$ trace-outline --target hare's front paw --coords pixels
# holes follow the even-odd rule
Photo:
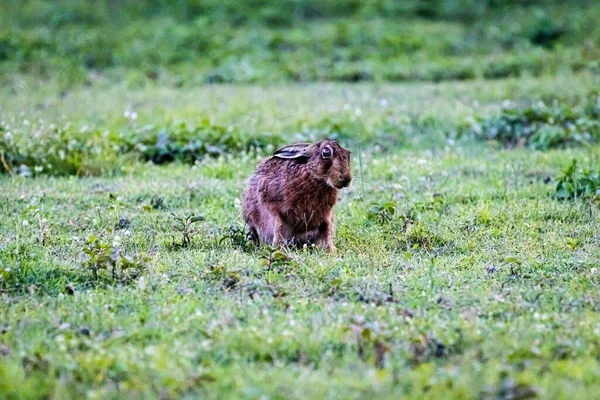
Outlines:
[[[335,246],[332,241],[328,241],[324,247],[327,252],[332,253],[336,253],[337,250]]]

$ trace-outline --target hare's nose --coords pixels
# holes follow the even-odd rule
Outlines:
[[[342,187],[345,187],[349,186],[352,181],[352,178],[349,176],[347,176],[342,178],[341,183]]]

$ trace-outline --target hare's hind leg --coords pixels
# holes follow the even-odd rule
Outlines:
[[[285,225],[281,222],[279,222],[276,226],[274,233],[273,241],[272,242],[274,247],[281,246],[286,246],[288,243],[288,235],[289,237],[288,231]]]
[[[278,214],[273,212],[269,212],[268,217],[268,229],[265,229],[264,235],[261,239],[262,242],[266,244],[270,244],[275,247],[280,246],[284,246],[288,244],[290,237],[290,230],[286,223],[282,219]]]

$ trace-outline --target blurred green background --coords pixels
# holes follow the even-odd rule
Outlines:
[[[0,0],[0,82],[7,83],[22,75],[45,79],[58,79],[66,86],[121,80],[133,86],[153,81],[180,86],[214,83],[273,83],[295,81],[431,81],[489,79],[588,70],[597,71],[600,52],[600,5],[598,1],[462,0],[255,0],[249,1],[221,0]]]

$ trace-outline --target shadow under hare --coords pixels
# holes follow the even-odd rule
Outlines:
[[[249,185],[243,196],[243,217],[250,230],[253,241],[258,244],[281,245],[293,245],[314,244],[328,251],[334,251],[333,237],[334,233],[333,209],[338,197],[338,190],[350,186],[352,179],[350,165],[350,151],[342,147],[335,140],[325,140],[314,143],[301,143],[289,145],[278,150],[270,157],[260,163],[250,180]]]

